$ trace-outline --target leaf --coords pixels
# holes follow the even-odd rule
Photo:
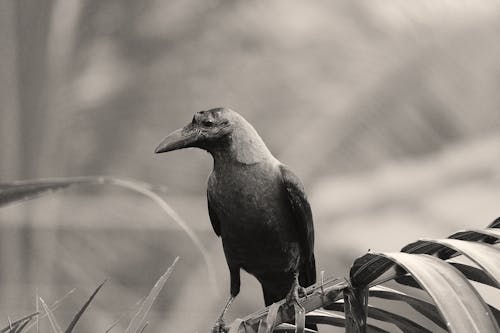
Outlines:
[[[319,324],[328,325],[338,327],[345,327],[345,319],[343,316],[335,314],[327,314],[329,315],[315,313],[319,310],[315,310],[313,315],[307,315],[308,322],[310,321]],[[294,333],[296,328],[294,324],[282,323],[275,328],[273,332],[290,333]],[[390,333],[387,331],[372,325],[367,325],[367,333]],[[311,329],[305,328],[305,333],[317,333],[317,331]]]
[[[308,287],[306,291],[307,297],[300,298],[301,305],[305,308],[305,312],[311,311],[332,303],[336,301],[342,297],[342,292],[348,285],[346,281],[335,278],[329,278],[318,284]],[[257,332],[260,325],[267,317],[271,307],[267,307],[245,317],[240,320],[236,321],[229,325],[231,333],[236,332]],[[280,306],[277,314],[275,324],[278,325],[285,322],[292,322],[294,318],[294,312],[290,311],[290,307],[286,307]],[[285,305],[285,300],[277,302],[280,305]]]
[[[454,250],[466,256],[480,267],[481,267],[491,280],[495,282],[498,289],[500,286],[500,250],[497,248],[487,244],[453,239],[439,239],[437,240],[424,240],[423,242],[432,244],[436,246],[431,252],[431,250],[424,252],[416,251],[408,253],[423,253],[432,254],[446,247]]]
[[[298,304],[294,304],[295,318],[295,324],[296,328],[295,333],[304,333],[305,329],[305,310],[302,306]]]
[[[425,328],[417,323],[402,316],[398,314],[374,307],[370,307],[369,310],[370,319],[371,318],[378,320],[382,320],[393,324],[398,327],[401,331],[406,332],[433,333],[431,331]]]
[[[143,326],[146,318],[154,302],[168,279],[172,272],[176,263],[180,257],[176,257],[172,264],[167,270],[158,280],[142,304],[138,312],[134,316],[130,322],[124,333],[139,333]]]
[[[423,289],[427,291],[434,301],[438,310],[443,317],[448,326],[449,332],[480,333],[488,333],[498,332],[499,328],[489,308],[468,280],[457,270],[450,265],[434,257],[426,255],[419,255],[403,253],[381,253],[377,255],[386,257],[402,267],[407,271],[416,279]]]
[[[496,282],[491,280],[491,278],[480,269],[477,268],[469,265],[453,262],[449,262],[450,266],[451,265],[460,271],[467,279],[481,283],[492,287],[496,287]]]
[[[308,322],[318,324],[322,324],[339,327],[345,327],[345,316],[326,311],[320,310],[314,310],[306,315]],[[340,309],[343,309],[343,305],[341,303],[337,303],[342,305]]]
[[[499,310],[496,308],[490,305],[489,304],[490,310],[493,314],[494,317],[498,324],[499,322],[500,324],[500,310]]]
[[[409,253],[422,254],[429,254],[438,252],[438,251],[443,249],[443,247],[438,244],[433,243],[425,241],[426,240],[419,240],[417,241],[409,244],[405,246],[401,249],[401,252]],[[443,259],[445,258],[440,258]]]
[[[40,313],[36,312],[31,314],[30,314],[23,317],[17,320],[12,323],[10,323],[4,328],[0,330],[0,333],[3,333],[10,332],[12,328],[14,328],[18,327],[26,322],[29,323],[35,316],[39,314]]]
[[[78,177],[43,179],[11,182],[7,183],[0,183],[0,207],[12,203],[31,199],[63,189],[72,185],[82,184],[95,185],[110,185],[117,186],[128,189],[146,196],[158,205],[186,234],[191,240],[199,251],[203,258],[207,268],[208,276],[211,285],[215,288],[217,285],[215,275],[214,266],[208,254],[209,253],[195,233],[173,208],[159,195],[154,190],[163,190],[162,188],[138,181],[105,176],[83,176]]]
[[[269,333],[273,332],[273,328],[275,327],[278,313],[282,305],[279,303],[274,303],[269,306],[269,311],[264,321],[263,319],[259,325],[258,332],[259,333]]]
[[[48,307],[44,300],[40,297],[39,299],[48,317],[54,333],[62,333],[62,331],[56,320],[56,319],[52,312]]]
[[[235,319],[231,325],[230,325],[228,333],[239,333],[242,326],[245,333],[246,331],[244,327],[245,324],[243,320],[239,318]]]
[[[0,183],[0,207],[15,202],[24,201],[35,198],[44,194],[50,193],[77,183],[83,183],[84,181],[80,179],[59,179],[49,180],[39,179],[41,180],[29,181],[19,181],[7,183]]]
[[[109,333],[112,329],[118,325],[121,320],[122,319],[130,312],[138,307],[140,307],[142,304],[145,298],[144,296],[143,298],[139,299],[133,307],[133,308],[122,312],[118,317],[110,326],[104,333]]]
[[[393,266],[393,264],[389,259],[375,255],[371,253],[367,253],[361,257],[357,258],[354,262],[350,270],[350,277],[351,283],[353,287],[362,287],[369,286],[371,282],[378,278]]]
[[[373,306],[368,306],[368,312],[367,316],[373,319],[391,323],[400,328],[404,332],[423,332],[429,333],[431,332],[417,323],[399,315]],[[343,311],[344,307],[344,303],[336,303],[330,307],[335,311]],[[371,330],[381,330],[381,329],[372,325]],[[366,328],[370,327],[369,323]]]
[[[149,322],[146,322],[140,330],[139,333],[143,333],[148,325],[149,325]]]
[[[52,312],[56,310],[61,304],[61,302],[75,291],[75,289],[72,289],[64,295],[59,299],[54,302],[49,308]],[[37,316],[37,321],[33,322],[26,327],[26,331],[29,331],[32,327],[36,325],[38,320],[45,318],[47,315],[47,313],[45,313],[45,314]],[[37,308],[39,299],[37,296]]]
[[[446,326],[443,321],[436,308],[433,304],[429,303],[418,298],[404,293],[400,291],[396,290],[383,286],[372,287],[369,291],[370,296],[389,300],[400,301],[405,303],[409,305],[416,311],[423,315],[432,321],[437,325],[446,330]]]
[[[351,282],[354,287],[373,286],[396,278],[398,282],[416,287],[415,283],[411,283],[411,277],[402,276],[406,272],[399,267],[394,268],[390,261],[383,257],[374,256],[371,252],[357,259],[356,259],[350,271]],[[441,259],[446,259],[453,255],[457,255],[456,250],[450,250],[450,248],[436,242],[420,240],[403,247],[402,252],[413,253],[424,253],[431,254],[444,252],[440,256]],[[494,266],[490,268],[488,274],[494,274],[491,269],[498,269],[497,261],[500,260],[496,255],[485,261],[483,260],[484,265]],[[490,279],[487,277],[477,281],[489,285],[496,286],[495,279]],[[473,275],[478,279],[485,275],[481,270]],[[480,246],[487,246],[483,244],[479,244],[479,246],[472,245],[468,246],[476,248]],[[479,260],[477,251],[475,254],[475,260]],[[487,263],[494,260],[494,263]],[[484,229],[486,233],[489,229]],[[494,234],[498,233],[495,229]],[[464,237],[469,239],[472,237]],[[485,250],[491,253],[492,251]],[[447,240],[443,240],[445,243]]]
[[[500,217],[499,217],[493,221],[488,227],[491,228],[500,228]]]
[[[17,324],[17,328],[11,333],[21,333],[25,328],[32,320],[32,318],[31,318],[27,320],[26,320],[22,323],[18,325]]]
[[[455,233],[448,237],[449,238],[465,240],[470,241],[477,241],[486,239],[488,237],[495,239],[491,242],[487,243],[492,243],[496,240],[500,239],[500,230],[495,228],[487,228],[485,229],[475,229],[460,231]]]
[[[297,328],[295,325],[286,323],[283,323],[279,325],[273,330],[273,332],[290,333],[295,333]],[[311,329],[305,328],[304,331],[306,333],[317,333],[317,331]]]
[[[65,331],[65,333],[71,333],[79,320],[88,307],[92,301],[104,284],[105,284],[106,280],[100,284],[91,295],[87,301],[84,304],[81,309],[77,312]]]
[[[368,310],[368,288],[361,288],[349,287],[344,290],[344,311],[346,322],[346,333],[353,333],[362,332],[366,331]]]

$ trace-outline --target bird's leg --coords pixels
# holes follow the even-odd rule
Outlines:
[[[286,303],[289,305],[296,304],[303,309],[303,307],[298,301],[299,297],[299,293],[307,297],[307,294],[305,288],[301,287],[299,283],[298,276],[298,272],[294,272],[294,279],[290,290],[286,297]]]
[[[214,326],[212,330],[212,333],[225,333],[225,323],[223,319],[223,318],[225,314],[228,310],[235,297],[231,295],[228,299],[223,309]]]

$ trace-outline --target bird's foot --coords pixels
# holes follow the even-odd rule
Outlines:
[[[212,329],[211,333],[224,333],[228,332],[229,329],[227,328],[223,319],[224,316],[227,311],[232,303],[235,297],[236,296],[231,295],[228,299],[223,309],[214,326]]]
[[[290,291],[287,295],[285,299],[287,305],[291,307],[295,305],[304,310],[304,308],[300,302],[299,303],[299,298],[304,296],[307,297],[306,290],[298,284],[298,281],[294,281],[294,282]]]
[[[300,298],[305,297],[307,300],[308,295],[307,294],[306,288],[303,287],[299,285],[298,288],[298,294]]]
[[[211,333],[226,333],[227,331],[227,329],[224,320],[221,318],[219,318],[216,322],[213,328],[212,329]]]

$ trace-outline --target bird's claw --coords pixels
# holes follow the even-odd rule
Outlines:
[[[300,298],[305,297],[307,299],[308,297],[306,288],[302,287],[303,286],[298,286],[298,294]]]
[[[299,285],[295,285],[285,298],[286,304],[287,306],[292,307],[297,306],[304,311],[305,311],[305,309],[299,301],[299,294],[301,294],[306,297],[307,297],[307,295],[304,288]]]
[[[219,318],[216,322],[213,328],[212,329],[211,333],[226,333],[227,331],[225,323],[223,319],[221,318]]]

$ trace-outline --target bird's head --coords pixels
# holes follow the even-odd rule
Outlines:
[[[180,149],[193,147],[208,150],[213,146],[220,145],[222,141],[226,141],[228,137],[232,132],[235,127],[237,121],[236,117],[237,113],[229,109],[223,108],[217,108],[206,111],[201,111],[194,114],[191,122],[184,127],[176,130],[165,137],[155,150],[155,153],[162,153]]]
[[[206,150],[216,157],[216,155],[226,158],[233,158],[242,163],[253,163],[264,158],[272,156],[262,140],[253,127],[243,117],[233,110],[226,108],[216,108],[206,111],[202,111],[195,113],[190,123],[184,127],[176,130],[163,139],[161,143],[155,148],[155,153],[162,153],[180,149],[193,147]]]

